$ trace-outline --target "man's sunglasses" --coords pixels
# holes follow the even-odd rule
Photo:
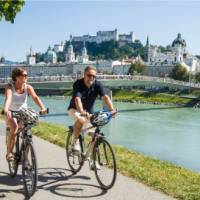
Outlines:
[[[91,74],[87,74],[87,77],[90,78],[94,78],[95,80],[96,76],[96,75]]]

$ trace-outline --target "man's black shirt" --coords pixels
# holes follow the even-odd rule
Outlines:
[[[99,94],[101,97],[105,95],[105,92],[102,85],[99,81],[95,80],[93,84],[90,88],[87,88],[85,84],[84,85],[84,80],[83,78],[78,80],[73,84],[73,91],[72,98],[69,105],[68,110],[71,108],[77,109],[76,108],[75,101],[75,97],[79,97],[81,98],[82,106],[83,104],[83,109],[90,113],[94,112],[93,111],[93,107],[96,99]]]

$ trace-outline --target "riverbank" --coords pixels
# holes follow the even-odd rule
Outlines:
[[[163,192],[169,195],[178,199],[184,199],[191,200],[200,199],[200,174],[184,168],[176,166],[168,162],[155,159],[149,157],[137,152],[130,151],[123,147],[114,145],[114,149],[116,154],[118,166],[118,172],[127,176],[135,179],[155,189]],[[56,125],[43,122],[41,122],[39,126],[33,128],[33,133],[38,136],[50,142],[58,145],[64,148],[67,134],[67,129],[61,126]]]
[[[196,92],[191,93],[191,96],[187,94],[181,94],[179,90],[179,92],[160,92],[140,90],[128,90],[114,89],[116,90],[112,90],[112,97],[113,101],[124,102],[136,103],[145,104],[165,105],[170,106],[185,106],[187,105],[198,96],[199,92],[195,91]],[[73,92],[69,91],[64,92],[64,96],[71,96]]]
[[[176,93],[171,93],[163,92],[165,93],[157,92],[151,92],[140,90],[113,90],[113,101],[131,102],[133,103],[152,104],[159,104],[172,106],[176,105],[177,106],[184,106],[186,105],[193,100],[193,98],[180,96],[181,95],[176,95]]]

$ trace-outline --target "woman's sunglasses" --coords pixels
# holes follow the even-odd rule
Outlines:
[[[27,77],[29,75],[27,74],[22,74],[19,76]]]

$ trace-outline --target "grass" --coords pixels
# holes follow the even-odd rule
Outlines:
[[[41,137],[43,139],[47,140],[52,143],[55,144],[59,145],[59,146],[63,147],[65,146],[67,131],[67,129],[61,126],[56,125],[45,122],[39,122],[41,123],[37,126],[33,128],[32,128],[34,135]]]
[[[135,179],[153,188],[178,199],[185,200],[200,200],[200,174],[184,168],[176,166],[168,162],[164,161],[157,160],[136,152],[130,151],[123,147],[119,146],[114,146],[114,150],[117,158],[118,167],[118,171],[122,174]],[[33,133],[38,136],[64,148],[67,134],[67,129],[61,126],[56,125],[43,122],[41,122],[38,126],[33,128]]]
[[[152,102],[167,103],[171,103],[175,104],[179,103],[180,104],[186,104],[190,102],[191,100],[192,99],[182,97],[175,95],[167,93],[158,93],[139,91],[132,91],[120,90],[117,90],[113,91],[113,100],[124,101],[135,101]]]

